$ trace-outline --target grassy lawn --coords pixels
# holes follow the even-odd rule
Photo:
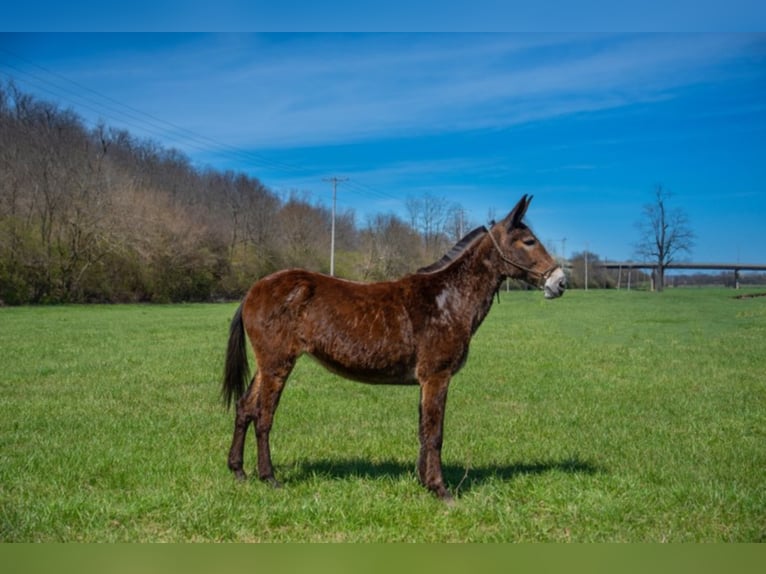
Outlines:
[[[282,397],[272,436],[273,460],[283,488],[276,491],[256,480],[236,484],[225,464],[234,418],[219,405],[219,378],[233,304],[160,306],[76,306],[0,309],[0,541],[766,541],[766,297],[734,300],[735,291],[690,288],[657,294],[620,291],[569,292],[561,300],[545,301],[539,293],[504,293],[474,339],[468,363],[451,384],[443,453],[446,479],[459,500],[449,509],[419,486],[416,478],[418,389],[414,387],[373,387],[337,379],[306,359],[299,363]],[[255,448],[252,432],[246,447],[246,470],[255,467]]]

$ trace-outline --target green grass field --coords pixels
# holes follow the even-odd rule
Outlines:
[[[257,481],[237,484],[225,465],[234,417],[219,402],[219,379],[233,304],[160,306],[77,306],[0,309],[0,541],[766,541],[766,297],[734,299],[735,291],[700,289],[654,293],[617,291],[568,292],[561,300],[545,301],[539,293],[504,293],[475,337],[466,368],[453,379],[448,402],[443,455],[446,479],[458,502],[449,508],[425,491],[416,480],[418,390],[414,387],[373,387],[334,378],[309,360],[300,361],[283,395],[271,438],[276,473],[285,486],[277,491]],[[256,465],[252,432],[246,447],[246,470]]]

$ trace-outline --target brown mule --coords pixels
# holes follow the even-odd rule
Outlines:
[[[237,310],[231,324],[222,393],[226,404],[236,401],[235,427],[227,466],[242,480],[245,434],[252,421],[257,439],[258,477],[277,486],[270,455],[269,434],[281,393],[299,355],[309,354],[334,373],[361,382],[379,384],[420,384],[420,404],[418,476],[422,484],[444,500],[452,499],[442,477],[441,458],[444,413],[450,379],[465,363],[471,338],[487,314],[502,280],[510,276],[541,287],[548,299],[564,294],[565,274],[522,220],[532,199],[525,194],[505,219],[489,228],[481,227],[468,234],[440,261],[395,281],[372,283],[353,282],[298,269],[279,271],[255,283]],[[251,343],[257,363],[257,373],[245,391],[249,376],[245,332]]]

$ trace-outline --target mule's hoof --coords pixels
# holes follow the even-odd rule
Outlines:
[[[262,481],[267,483],[271,486],[276,489],[278,489],[282,488],[282,484],[278,481],[272,476],[268,476],[261,479]]]
[[[235,469],[233,471],[235,478],[238,482],[243,482],[247,480],[247,476],[245,472],[241,469]]]
[[[441,501],[449,507],[453,507],[455,504],[455,500],[449,491],[445,489],[443,489],[436,492],[436,494]]]
[[[454,505],[454,499],[448,489],[443,485],[437,485],[435,486],[429,487],[433,494],[443,502],[449,506]]]

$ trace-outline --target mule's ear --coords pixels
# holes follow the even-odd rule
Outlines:
[[[512,230],[520,225],[525,215],[533,196],[529,196],[525,194],[507,216],[503,221],[503,223],[508,231]]]

